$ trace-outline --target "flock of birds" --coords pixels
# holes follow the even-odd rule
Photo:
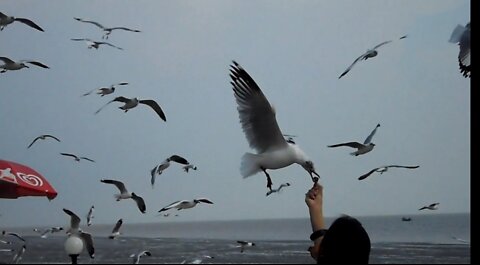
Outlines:
[[[290,183],[283,183],[277,188],[273,190],[271,177],[267,170],[273,170],[287,167],[295,163],[301,165],[307,172],[313,182],[317,182],[321,176],[316,172],[313,162],[307,155],[295,142],[292,135],[283,134],[277,124],[275,111],[260,88],[253,79],[237,62],[233,61],[230,67],[230,75],[233,92],[237,105],[240,123],[251,148],[255,149],[257,153],[245,153],[241,160],[240,172],[244,179],[263,171],[267,180],[268,196],[290,186]],[[461,73],[466,77],[470,77],[471,72],[470,59],[470,22],[465,27],[460,25],[456,27],[449,41],[453,43],[459,43],[460,51],[458,58]],[[148,106],[155,111],[163,121],[167,121],[165,113],[155,100],[147,99],[130,98],[118,96],[108,102],[94,113],[96,114],[111,103],[116,102],[124,103],[118,108],[126,112],[140,104]],[[77,236],[83,240],[90,258],[94,258],[95,252],[92,235],[80,228],[81,218],[69,209],[62,209],[70,218],[70,228],[65,231],[70,236]],[[117,201],[131,199],[135,202],[141,213],[146,213],[146,204],[142,197],[133,192],[129,192],[123,182],[111,179],[101,179],[102,183],[115,185],[120,193],[114,195]],[[151,184],[153,189],[155,182],[155,178],[170,166],[172,162],[182,165],[184,172],[198,168],[180,155],[171,155],[151,170]],[[352,141],[327,146],[331,148],[344,146],[356,149],[351,155],[357,156],[366,154],[372,151],[375,145],[371,140],[380,126],[378,123],[363,143]],[[0,73],[28,68],[32,65],[46,69],[50,68],[41,62],[30,60],[15,61],[6,57],[0,57],[3,63],[0,67]],[[176,201],[160,209],[159,213],[173,209],[179,210],[192,208],[199,204],[214,204],[211,200],[203,197],[191,200],[182,200]],[[0,13],[0,31],[14,22],[20,22],[42,32],[42,28],[29,19],[10,16]],[[77,21],[94,25],[103,31],[102,40],[107,40],[113,31],[118,30],[133,32],[141,32],[140,30],[123,27],[106,27],[97,22],[80,18],[73,18]],[[358,57],[338,78],[344,77],[358,62],[378,56],[377,49],[393,41],[389,40],[379,44]],[[127,81],[87,91],[81,96],[87,96],[94,92],[102,97],[114,93],[117,86],[127,86]],[[390,168],[399,168],[414,169],[420,166],[385,165],[371,170],[357,179],[362,180],[376,172],[382,174]],[[71,41],[85,41],[89,49],[93,48],[98,49],[102,44],[122,50],[122,48],[105,41],[98,41],[87,38],[72,38]],[[34,229],[44,239],[50,234],[62,231],[63,227],[52,227],[44,230]],[[109,238],[114,239],[121,235],[120,229],[124,220],[120,218],[116,223]],[[39,140],[51,139],[61,142],[59,138],[49,134],[37,136],[26,148],[30,148]],[[151,252],[147,250],[130,255],[133,263],[138,264],[141,256],[151,256]],[[69,153],[61,153],[61,155],[72,158],[76,161],[86,160],[92,162],[96,161],[87,157]],[[87,226],[91,226],[94,216],[94,206],[92,205],[87,214]],[[246,247],[256,246],[254,242],[237,241],[242,253]],[[26,248],[24,243],[21,249],[16,253],[13,262],[18,263]],[[16,233],[3,231],[2,236],[12,236],[26,243],[25,239]],[[437,210],[439,203],[434,203],[418,209]],[[0,240],[1,244],[8,244],[8,241]],[[406,39],[407,35],[398,39]],[[213,258],[208,255],[203,258]]]

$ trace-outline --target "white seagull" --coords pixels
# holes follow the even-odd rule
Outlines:
[[[241,248],[240,252],[243,253],[246,247],[251,247],[256,245],[256,244],[252,242],[242,241],[237,241],[237,243],[241,245],[238,246]]]
[[[12,264],[18,264],[22,258],[26,250],[26,246],[24,243],[22,246],[17,252],[14,256],[12,262]]]
[[[94,217],[93,212],[94,214],[94,205],[92,205],[89,210],[87,216],[87,226],[90,226],[92,224],[92,220]]]
[[[113,47],[120,50],[123,50],[123,48],[119,47],[107,42],[97,41],[92,40],[88,38],[73,38],[70,40],[75,41],[85,41],[87,44],[87,48],[90,49],[94,48],[97,49],[101,46],[99,45],[107,45],[111,47]]]
[[[242,158],[240,169],[241,175],[246,178],[255,174],[261,171],[265,173],[267,180],[267,188],[271,189],[272,182],[270,176],[266,170],[283,168],[295,163],[300,165],[310,174],[312,181],[316,182],[320,176],[315,171],[314,164],[298,146],[290,143],[285,140],[275,118],[275,111],[259,87],[248,73],[237,63],[234,60],[230,70],[231,84],[237,104],[240,122],[250,147],[256,150],[258,154],[249,153],[245,153]],[[313,174],[319,176],[314,178]]]
[[[371,143],[371,141],[378,127],[380,127],[380,124],[377,124],[373,131],[370,134],[365,140],[363,144],[362,144],[358,142],[349,142],[332,145],[327,146],[331,148],[342,146],[347,146],[358,149],[350,154],[356,156],[370,152],[373,148],[374,148],[375,144]]]
[[[23,68],[29,68],[29,67],[26,63],[32,64],[43,68],[49,69],[49,67],[48,66],[37,61],[27,60],[23,60],[16,62],[6,57],[0,57],[0,60],[4,62],[4,64],[0,65],[0,69],[1,69],[0,73],[4,73],[7,71],[19,70]]]
[[[123,220],[121,219],[119,219],[115,225],[113,229],[111,234],[110,234],[108,238],[110,239],[114,239],[119,236],[121,235],[119,234],[121,234],[119,230],[120,230],[121,225],[123,224]]]
[[[290,183],[286,182],[288,183],[284,183],[282,184],[276,189],[269,190],[266,194],[266,196],[268,196],[273,193],[280,192],[280,191],[282,188],[290,186]]]
[[[141,32],[140,30],[132,29],[124,27],[115,27],[109,28],[105,27],[99,23],[94,21],[86,20],[85,20],[81,18],[74,17],[74,19],[81,22],[88,23],[92,24],[98,27],[103,30],[104,34],[102,37],[102,39],[108,39],[109,36],[113,30],[123,30],[133,32]]]
[[[1,12],[0,13],[0,31],[2,30],[8,25],[16,21],[23,23],[31,27],[43,32],[44,30],[39,26],[32,21],[28,19],[24,18],[20,18],[12,16],[9,16]]]
[[[137,254],[132,254],[131,253],[130,258],[132,258],[132,262],[134,262],[131,264],[139,264],[140,260],[140,257],[145,256],[150,256],[152,255],[150,251],[148,251],[144,250]]]
[[[111,94],[115,91],[116,88],[114,87],[119,86],[127,85],[130,83],[124,82],[120,82],[122,83],[113,84],[108,87],[102,87],[94,89],[88,92],[83,94],[82,96],[86,96],[91,94],[93,91],[98,90],[96,94],[98,94],[102,97],[106,95]]]
[[[72,157],[76,160],[75,161],[79,162],[81,159],[86,160],[91,162],[95,162],[95,161],[87,157],[80,157],[76,155],[69,153],[59,153],[62,155]]]
[[[393,41],[391,40],[380,43],[371,49],[369,49],[363,54],[356,59],[342,74],[338,77],[339,79],[348,73],[358,61],[365,60],[374,57],[378,55],[378,53],[377,49],[382,46],[391,42]],[[403,39],[407,37],[407,35],[403,36],[399,39]]]
[[[70,221],[70,227],[67,231],[68,236],[76,236],[82,240],[89,255],[92,260],[94,257],[95,250],[94,248],[93,239],[90,233],[85,232],[80,229],[79,226],[81,219],[76,214],[71,211],[67,209],[63,208],[63,211],[70,216],[71,220]]]
[[[471,71],[470,43],[470,22],[465,25],[467,26],[457,25],[457,26],[452,33],[449,42],[454,43],[458,43],[460,48],[458,59],[460,71],[464,77],[471,77]]]
[[[370,171],[367,173],[359,177],[358,180],[362,180],[366,178],[375,172],[380,172],[378,173],[382,174],[388,170],[390,168],[400,168],[415,169],[419,167],[418,165],[414,166],[410,166],[392,165],[387,165],[389,166],[384,166],[375,168]]]
[[[188,209],[194,207],[199,203],[201,203],[214,204],[209,199],[203,198],[197,198],[199,199],[189,200],[183,200],[174,202],[165,207],[158,211],[159,212],[167,211],[168,210],[173,208],[177,208],[177,210]]]
[[[114,196],[118,202],[122,199],[132,199],[136,202],[137,206],[142,213],[146,213],[146,206],[144,201],[142,197],[138,196],[134,193],[130,193],[126,188],[123,182],[115,180],[106,179],[102,179],[101,181],[102,183],[111,184],[115,185],[120,191],[120,194],[115,194]]]
[[[148,99],[144,100],[140,100],[137,98],[126,98],[122,96],[120,96],[110,101],[103,106],[95,112],[95,114],[99,113],[101,110],[109,104],[116,101],[118,102],[122,102],[125,104],[122,106],[118,108],[125,111],[125,113],[129,110],[136,107],[139,103],[142,104],[148,105],[150,107],[158,114],[160,118],[166,122],[166,117],[163,111],[156,101]]]
[[[424,206],[419,209],[420,210],[428,209],[429,210],[437,210],[438,208],[439,203],[433,203],[427,206]]]
[[[40,140],[44,140],[48,138],[50,138],[54,139],[59,142],[62,142],[58,138],[52,135],[46,134],[42,135],[41,135],[37,137],[31,142],[27,148],[30,148],[36,141],[40,139]]]
[[[188,166],[190,163],[184,158],[178,155],[172,155],[166,159],[160,164],[154,167],[151,171],[151,183],[152,187],[154,186],[156,175],[161,175],[165,169],[167,169],[170,165],[172,161],[181,164]],[[186,171],[188,172],[188,168]]]

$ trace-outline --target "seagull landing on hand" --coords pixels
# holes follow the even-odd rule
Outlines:
[[[393,165],[390,165],[386,166],[378,167],[374,169],[373,169],[367,173],[359,177],[358,180],[362,180],[366,178],[375,172],[380,172],[378,173],[382,174],[388,170],[390,168],[400,168],[415,169],[419,167],[418,165],[414,166],[409,166]]]
[[[114,87],[119,86],[127,85],[130,83],[124,82],[120,82],[122,83],[113,84],[108,87],[103,87],[94,89],[88,92],[83,94],[82,96],[86,96],[91,94],[93,91],[98,90],[96,94],[98,94],[102,97],[106,95],[111,94],[115,91],[116,88]]]
[[[301,165],[310,175],[312,181],[317,182],[320,176],[315,172],[314,164],[301,149],[297,145],[289,143],[285,140],[279,127],[275,116],[275,112],[260,88],[249,74],[237,63],[234,60],[230,70],[231,84],[237,104],[240,122],[250,147],[256,150],[258,154],[245,153],[242,158],[240,169],[241,175],[246,178],[255,174],[261,171],[265,173],[267,180],[267,188],[271,190],[272,183],[270,175],[265,171],[268,169],[278,169],[286,167],[294,163]],[[319,176],[314,178],[313,175]]]
[[[380,124],[377,124],[373,131],[370,134],[366,139],[363,144],[356,142],[348,142],[339,144],[331,145],[327,146],[331,148],[342,146],[347,146],[358,149],[357,150],[357,151],[351,153],[351,155],[356,156],[370,152],[373,148],[374,148],[375,144],[371,143],[371,141],[378,127],[380,127]]]
[[[115,194],[114,196],[118,202],[122,199],[132,199],[136,202],[137,206],[142,213],[146,213],[146,206],[144,201],[142,197],[138,196],[134,193],[130,193],[126,188],[123,182],[115,180],[106,179],[102,179],[101,181],[102,183],[111,184],[115,185],[120,191],[120,194]]]
[[[426,209],[431,210],[437,210],[438,208],[439,203],[433,203],[427,206],[424,206],[419,209],[419,211],[422,210]]]
[[[290,186],[290,183],[286,182],[288,183],[284,183],[280,185],[277,189],[273,189],[267,192],[266,195],[267,196],[268,196],[273,193],[280,192],[280,191],[282,188]]]
[[[132,254],[131,253],[130,258],[132,258],[132,262],[134,262],[131,264],[139,264],[140,260],[140,257],[145,256],[152,256],[151,252],[149,251],[144,250],[137,254]]]
[[[172,161],[181,164],[182,164],[187,166],[191,164],[184,158],[178,155],[173,155],[166,159],[160,164],[154,167],[151,171],[151,183],[152,187],[154,186],[156,175],[161,175],[165,169],[167,169],[170,165]],[[188,172],[188,168],[186,171]]]
[[[158,114],[160,118],[166,122],[166,117],[163,111],[156,101],[148,99],[146,100],[140,100],[137,98],[126,98],[122,96],[120,96],[110,101],[103,106],[98,110],[94,113],[96,114],[98,113],[105,107],[109,104],[116,101],[119,102],[123,102],[124,104],[123,106],[119,107],[119,109],[124,110],[125,113],[129,110],[136,107],[139,103],[142,104],[148,105],[150,107]]]
[[[42,135],[41,135],[37,137],[31,142],[27,148],[30,148],[36,141],[40,139],[40,140],[44,140],[48,138],[50,138],[54,139],[59,142],[62,142],[58,138],[52,135],[46,134]]]
[[[166,211],[170,209],[175,208],[178,210],[187,209],[195,207],[198,203],[202,203],[213,204],[209,199],[203,198],[200,198],[189,201],[190,200],[183,200],[174,202],[158,211],[159,212],[161,212]]]
[[[0,57],[0,61],[2,61],[5,63],[2,65],[0,65],[0,69],[1,69],[0,73],[5,73],[6,71],[19,70],[23,68],[29,68],[29,66],[25,64],[27,63],[32,64],[40,67],[43,68],[49,69],[49,67],[48,66],[37,61],[25,60],[23,60],[16,62],[6,57]]]
[[[91,162],[95,162],[95,161],[87,157],[79,157],[76,155],[69,153],[59,153],[62,155],[72,157],[76,160],[75,161],[79,162],[81,159],[86,160]]]
[[[44,30],[39,26],[32,21],[28,19],[24,18],[20,18],[11,16],[9,16],[1,12],[0,13],[0,31],[2,30],[8,25],[16,21],[23,23],[27,25],[40,31],[44,32]]]
[[[460,71],[464,77],[471,77],[471,68],[470,45],[471,47],[470,40],[470,33],[471,31],[469,22],[465,27],[458,24],[452,33],[449,42],[454,43],[458,43],[460,48],[458,59]]]
[[[375,46],[371,49],[368,49],[365,53],[360,56],[337,78],[339,79],[348,73],[353,67],[356,63],[362,60],[367,60],[368,58],[372,58],[378,55],[378,53],[377,49],[382,46],[384,45],[392,42],[392,40],[390,40],[381,43]],[[406,35],[403,36],[398,39],[404,39],[408,36]]]
[[[72,41],[85,41],[87,44],[87,48],[90,49],[94,48],[97,49],[101,46],[99,45],[107,45],[114,48],[121,50],[123,50],[123,48],[119,47],[107,42],[95,41],[88,38],[73,38]]]
[[[103,30],[104,36],[103,34],[102,39],[108,39],[109,36],[113,30],[121,30],[133,32],[141,32],[140,30],[132,29],[124,27],[115,27],[109,28],[105,27],[99,23],[94,21],[86,20],[85,20],[81,18],[77,18],[75,17],[74,19],[81,22],[88,23],[92,24],[98,27]]]

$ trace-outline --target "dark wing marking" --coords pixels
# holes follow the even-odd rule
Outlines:
[[[36,137],[32,142],[31,142],[27,148],[30,148],[37,140],[41,138],[41,136]]]
[[[78,228],[81,221],[81,220],[76,214],[69,210],[64,208],[63,211],[71,217],[71,219],[70,224],[71,228]]]
[[[120,228],[123,223],[123,220],[121,219],[119,219],[115,225],[112,231],[112,233],[114,233],[118,232]]]
[[[122,193],[126,193],[127,191],[127,190],[123,182],[115,180],[106,179],[102,179],[101,181],[102,183],[111,184],[115,185],[120,191]]]
[[[156,101],[152,100],[139,100],[139,103],[145,104],[149,106],[159,115],[162,120],[166,121],[166,117],[163,111]]]
[[[367,53],[365,53],[360,56],[347,68],[338,78],[339,79],[348,73],[353,67],[356,63],[364,58]]]
[[[102,44],[103,44],[116,48],[120,50],[123,50],[123,48],[119,47],[107,42],[96,42],[96,43],[101,45]]]
[[[28,19],[22,18],[16,18],[13,20],[18,21],[27,25],[40,31],[44,32],[44,30],[39,26],[32,21]]]
[[[77,159],[78,157],[76,155],[68,153],[60,153],[61,155],[73,157]]]
[[[186,159],[180,156],[176,155],[172,155],[169,159],[172,161],[176,162],[181,164],[188,165],[189,163]]]
[[[115,101],[120,102],[126,103],[130,101],[131,100],[122,96],[118,97],[116,97],[116,98],[108,102],[94,113],[97,114],[104,108],[111,103]]]
[[[138,196],[134,193],[132,193],[132,198],[136,203],[139,209],[142,213],[146,213],[146,206],[144,201],[142,197]]]
[[[36,61],[25,61],[28,63],[44,68],[48,69],[50,68],[46,65]]]
[[[373,49],[376,49],[382,46],[391,42],[393,41],[391,40],[387,41],[386,41],[379,44],[374,47]]]
[[[209,200],[205,198],[200,198],[196,200],[203,203],[213,204],[214,203]]]
[[[415,169],[419,167],[418,165],[416,166],[408,166],[394,165],[390,165],[386,167],[402,168]]]
[[[94,258],[95,251],[93,242],[93,238],[92,238],[91,234],[85,232],[81,232],[80,235],[81,239],[84,241],[86,249],[89,254],[90,258]]]
[[[377,170],[380,168],[376,168],[374,169],[373,169],[367,173],[359,177],[358,180],[362,180],[368,177],[369,176]]]
[[[380,127],[380,124],[377,124],[373,131],[371,132],[369,136],[365,139],[364,144],[365,145],[369,144],[371,141],[376,132],[377,128]]]
[[[105,27],[99,23],[98,22],[86,20],[79,18],[74,17],[74,19],[81,22],[88,23],[95,25],[100,28],[103,29],[105,29]]]
[[[347,143],[343,143],[332,145],[327,146],[331,148],[335,147],[344,146],[348,146],[353,148],[357,148],[358,149],[364,147],[364,145],[357,142],[345,142]]]
[[[117,29],[129,31],[134,32],[141,32],[140,30],[125,28],[127,27],[112,27],[114,28],[109,28],[110,31],[117,30]]]
[[[80,157],[80,159],[83,159],[91,162],[95,162],[95,161],[86,157]]]
[[[0,60],[4,61],[5,64],[13,64],[16,63],[12,60],[6,57],[0,57]]]

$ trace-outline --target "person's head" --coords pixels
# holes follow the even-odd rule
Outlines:
[[[360,222],[355,218],[348,216],[342,216],[335,220],[325,234],[320,245],[320,247],[317,259],[317,264],[326,263],[336,263],[340,264],[343,262],[358,264],[360,263],[368,265],[371,246],[370,239],[367,233]]]

